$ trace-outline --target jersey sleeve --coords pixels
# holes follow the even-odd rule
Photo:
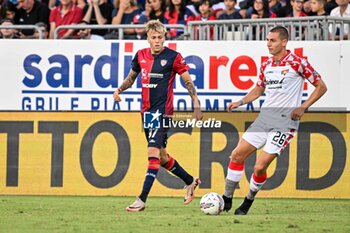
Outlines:
[[[174,69],[176,73],[180,74],[180,75],[189,70],[189,66],[186,63],[184,59],[181,55],[182,54],[178,53],[174,61],[173,68]]]
[[[266,63],[264,63],[261,65],[260,72],[258,78],[258,80],[256,84],[259,87],[266,87],[266,79],[264,73],[266,67]]]
[[[131,64],[131,68],[134,72],[138,73],[142,70],[141,69],[138,59],[139,55],[137,54],[140,52],[137,52],[133,59]]]
[[[306,79],[311,83],[314,84],[318,82],[321,78],[320,74],[316,71],[306,59],[302,59],[301,62],[299,69],[299,71],[300,75]]]

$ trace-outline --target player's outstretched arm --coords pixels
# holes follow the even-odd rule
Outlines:
[[[324,83],[322,79],[320,79],[314,84],[315,88],[314,90],[306,101],[299,107],[293,110],[293,111],[291,114],[291,119],[294,120],[300,120],[304,113],[306,109],[307,109],[313,104],[326,93],[327,89],[327,87],[325,83]]]
[[[264,87],[259,86],[255,86],[247,95],[240,100],[238,101],[232,102],[227,105],[227,111],[230,112],[231,110],[236,108],[240,106],[253,101],[258,98],[264,93],[265,89]]]
[[[114,100],[118,102],[122,101],[119,95],[119,94],[125,90],[131,87],[135,81],[137,77],[138,73],[137,73],[131,69],[128,75],[121,85],[116,90],[113,95]]]
[[[189,71],[187,71],[182,74],[181,75],[182,79],[184,80],[185,84],[190,96],[194,104],[194,118],[197,120],[201,120],[203,117],[200,107],[198,98],[196,90],[193,82],[188,72]]]

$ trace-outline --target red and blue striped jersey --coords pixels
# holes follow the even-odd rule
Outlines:
[[[173,113],[174,108],[173,105],[173,100],[174,96],[173,87],[176,73],[180,75],[189,70],[189,67],[186,63],[181,54],[164,46],[164,50],[159,54],[153,55],[150,48],[141,49],[136,54],[132,62],[132,70],[138,73],[141,73],[142,97],[142,104],[141,113],[148,112],[156,112],[158,109],[160,113],[171,116]]]

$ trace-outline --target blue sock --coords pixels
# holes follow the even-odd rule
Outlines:
[[[158,158],[154,157],[149,157],[148,160],[148,167],[145,178],[142,191],[139,197],[143,202],[146,202],[146,200],[153,184],[158,172],[160,165],[160,161]]]

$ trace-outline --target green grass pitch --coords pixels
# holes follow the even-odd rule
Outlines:
[[[199,197],[187,206],[182,205],[182,198],[149,197],[146,210],[138,213],[130,213],[125,211],[125,207],[134,201],[135,197],[83,197],[61,196],[0,196],[0,233],[51,232],[87,232],[142,233],[150,232],[155,233],[190,233],[267,232],[271,233],[308,232],[322,233],[329,232],[350,233],[350,200],[320,199],[274,199],[256,198],[248,216],[235,216],[232,211],[215,216],[204,215],[199,208]],[[239,205],[242,199],[236,198],[233,203],[234,208]]]

